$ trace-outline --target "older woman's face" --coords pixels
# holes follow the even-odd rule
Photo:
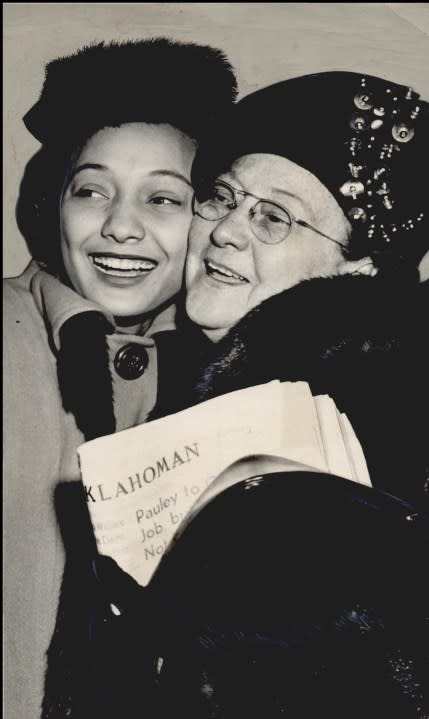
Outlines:
[[[190,183],[190,172],[195,150],[193,142],[171,126],[130,123],[119,127],[102,129],[90,138],[81,151],[75,163],[61,202],[61,242],[64,265],[73,286],[82,296],[97,303],[117,317],[134,317],[152,313],[172,299],[181,287],[191,216],[192,189]]]
[[[337,274],[345,262],[340,246],[307,228],[293,224],[287,238],[278,244],[270,245],[263,243],[255,237],[249,219],[256,200],[246,196],[238,207],[221,220],[208,221],[196,215],[192,221],[186,270],[187,298],[187,311],[190,318],[205,330],[207,335],[215,341],[221,337],[250,310],[266,299],[308,278]],[[219,178],[239,190],[243,190],[286,207],[298,219],[306,221],[328,236],[347,244],[348,223],[340,207],[324,185],[308,171],[283,157],[265,154],[250,154],[236,161],[229,172]]]

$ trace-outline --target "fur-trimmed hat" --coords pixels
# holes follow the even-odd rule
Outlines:
[[[429,221],[427,184],[424,180],[429,153],[429,104],[410,88],[377,77],[348,72],[335,71],[296,77],[259,90],[240,100],[225,120],[223,129],[218,127],[197,154],[193,170],[193,181],[198,193],[203,194],[205,186],[241,156],[254,153],[267,153],[283,156],[310,171],[330,190],[352,225],[351,255],[362,256],[368,253],[377,261],[396,257],[416,266],[429,246]]]
[[[85,47],[72,55],[54,60],[47,65],[45,80],[40,98],[24,117],[25,126],[42,144],[75,143],[104,126],[116,126],[123,123],[137,121],[171,124],[197,140],[210,119],[227,108],[236,99],[237,87],[234,72],[223,52],[208,46],[172,41],[165,37],[139,41],[101,43]]]

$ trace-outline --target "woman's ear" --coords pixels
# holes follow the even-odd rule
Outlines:
[[[374,264],[372,259],[368,256],[355,260],[345,260],[340,270],[340,274],[349,274],[356,275],[375,276],[378,272],[378,268]]]

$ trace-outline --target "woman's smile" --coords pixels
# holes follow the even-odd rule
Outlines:
[[[118,255],[114,253],[107,253],[95,252],[88,255],[96,270],[110,277],[119,278],[127,280],[136,278],[140,279],[145,277],[159,265],[158,261],[147,258],[130,255]]]
[[[281,156],[257,153],[244,156],[235,161],[229,171],[220,177],[221,182],[228,183],[250,196],[218,220],[208,220],[196,213],[191,224],[186,271],[187,296],[186,305],[189,318],[202,328],[212,340],[216,341],[252,309],[268,298],[314,276],[337,274],[345,259],[337,244],[325,240],[297,224],[283,241],[270,244],[259,239],[251,222],[253,207],[258,198],[265,197],[277,201],[284,194],[292,205],[291,211],[322,227],[328,233],[346,237],[347,221],[336,201],[318,179],[305,169]]]
[[[239,285],[248,284],[249,280],[228,266],[210,259],[211,258],[205,258],[204,263],[207,276],[218,282],[230,285]]]
[[[144,316],[153,312],[174,298],[181,288],[188,233],[192,215],[190,172],[195,150],[194,142],[169,125],[154,125],[136,122],[102,129],[90,137],[77,158],[61,203],[61,247],[65,269],[75,290],[107,310],[117,318]]]

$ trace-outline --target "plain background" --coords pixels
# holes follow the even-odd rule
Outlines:
[[[23,270],[30,258],[25,243],[16,226],[15,207],[21,178],[27,161],[40,146],[25,129],[21,118],[38,98],[43,81],[45,64],[54,58],[71,53],[92,41],[136,39],[163,35],[180,40],[206,43],[224,49],[237,72],[241,96],[262,86],[297,75],[325,70],[349,70],[374,74],[414,87],[425,99],[429,99],[429,3],[92,3],[3,3],[4,31],[4,276],[14,276]],[[315,108],[316,118],[323,108]],[[136,70],[136,92],[139,78]]]

